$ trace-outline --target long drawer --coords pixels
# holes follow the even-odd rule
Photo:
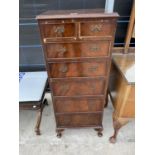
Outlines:
[[[62,62],[50,62],[48,63],[49,69],[49,73],[51,78],[56,78],[73,77],[83,77],[102,76],[106,76],[107,74],[108,63],[108,59],[103,59],[104,58],[100,59],[92,59],[80,61],[76,60],[72,61],[65,61],[65,60]]]
[[[59,127],[80,127],[93,126],[97,126],[102,125],[102,113],[96,113],[94,114],[70,114],[60,115],[56,115],[57,125]]]
[[[50,87],[51,85],[52,91],[54,96],[73,96],[90,95],[100,95],[104,94],[105,84],[105,79],[101,77],[93,78],[85,78],[79,77],[81,78],[77,78],[59,79],[52,79],[52,82],[50,82]]]
[[[104,96],[101,96],[97,97],[99,96],[91,97],[93,96],[88,97],[82,96],[84,97],[54,97],[55,112],[58,113],[65,113],[82,112],[94,112],[101,111],[103,109],[104,103]]]
[[[98,57],[109,56],[110,51],[111,41],[107,41],[109,40],[105,41],[90,41],[82,42],[64,43],[57,43],[45,44],[46,50],[47,59],[56,58],[71,58],[88,57]]]

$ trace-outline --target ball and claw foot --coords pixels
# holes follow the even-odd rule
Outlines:
[[[117,136],[119,131],[121,127],[127,123],[128,123],[129,120],[127,119],[120,119],[116,117],[115,116],[113,113],[113,123],[114,131],[113,135],[109,138],[109,142],[114,144],[114,142],[115,144],[117,140]]]
[[[57,138],[61,138],[62,136],[62,132],[65,130],[63,129],[58,129],[56,130],[57,134]]]
[[[100,137],[104,136],[103,135],[102,133],[103,129],[101,128],[95,128],[95,131],[97,131],[97,135]]]
[[[98,132],[98,136],[101,137],[103,136],[102,132]]]
[[[57,138],[61,138],[62,137],[62,133],[57,133]]]
[[[116,138],[112,136],[112,137],[109,138],[110,143],[111,143],[115,144],[116,142]]]
[[[41,135],[41,134],[40,130],[35,130],[36,134],[37,135]]]

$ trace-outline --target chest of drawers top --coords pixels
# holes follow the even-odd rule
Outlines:
[[[104,10],[100,9],[89,9],[85,10],[70,10],[60,11],[62,10],[56,11],[48,11],[42,14],[37,16],[36,18],[38,21],[41,28],[42,32],[41,32],[43,40],[43,43],[47,43],[61,41],[70,41],[74,42],[74,41],[95,40],[112,40],[113,37],[115,32],[115,26],[118,15],[117,13],[111,13],[109,14],[104,12]]]
[[[106,13],[105,14],[104,9],[80,9],[76,10],[50,10],[43,13],[37,16],[36,19],[65,19],[80,18],[97,18],[95,17],[99,18],[108,17],[108,18],[113,17],[119,17],[118,13]]]

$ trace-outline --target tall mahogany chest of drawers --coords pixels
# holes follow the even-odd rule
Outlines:
[[[46,64],[48,74],[48,78],[52,94],[53,105],[55,114],[57,136],[61,138],[61,132],[66,128],[93,127],[97,131],[99,136],[102,136],[102,132],[103,128],[102,123],[103,113],[110,70],[111,60],[111,51],[113,44],[116,28],[118,13],[105,13],[104,10],[99,9],[91,9],[89,10],[76,10],[54,11],[49,11],[37,16],[39,26]]]

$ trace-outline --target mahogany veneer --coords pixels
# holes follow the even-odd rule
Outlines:
[[[61,132],[66,128],[77,127],[93,127],[97,131],[99,136],[102,136],[102,132],[103,128],[102,123],[104,105],[106,101],[106,95],[109,77],[109,74],[111,62],[111,50],[113,45],[114,37],[116,29],[116,25],[118,14],[116,13],[109,13],[111,14],[104,13],[104,10],[98,9],[91,9],[89,10],[80,10],[48,11],[42,14],[37,16],[41,37],[42,43],[44,50],[44,54],[46,62],[46,66],[48,74],[48,79],[50,84],[52,95],[57,129],[56,129],[58,137],[61,137]]]

